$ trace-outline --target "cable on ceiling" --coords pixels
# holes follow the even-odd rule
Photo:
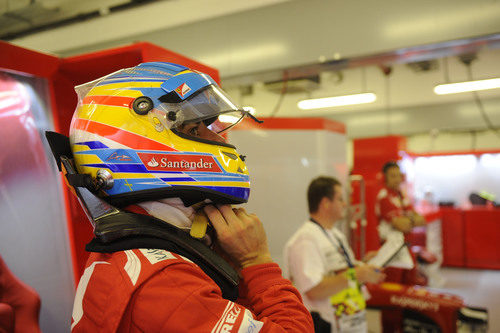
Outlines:
[[[278,101],[273,110],[270,116],[271,118],[275,117],[281,107],[283,100],[287,92],[288,86],[288,72],[285,70],[283,73],[282,87],[280,95],[278,99]]]
[[[485,111],[484,106],[481,100],[477,91],[472,91],[473,100],[477,106],[481,116],[488,128],[500,138],[500,134],[498,131],[498,127],[494,126],[492,122]],[[466,66],[468,79],[470,81],[474,81],[471,67],[471,63],[476,59],[477,59],[475,54],[465,54],[460,56],[459,57],[460,61]]]

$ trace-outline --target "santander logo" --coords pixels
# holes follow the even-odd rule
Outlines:
[[[216,172],[222,172],[222,171],[212,156],[202,155],[171,154],[144,153],[138,153],[139,157],[145,166],[147,170],[152,171],[193,171]]]
[[[154,168],[155,167],[159,166],[159,163],[155,160],[154,156],[147,164],[149,166]]]

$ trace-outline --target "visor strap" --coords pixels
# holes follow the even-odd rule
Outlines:
[[[86,188],[91,191],[96,191],[100,188],[99,184],[96,184],[91,175],[87,174],[72,174],[68,173],[66,174],[66,178],[68,181],[69,185],[70,185],[74,187],[82,187]]]

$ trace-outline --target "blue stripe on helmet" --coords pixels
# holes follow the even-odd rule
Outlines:
[[[89,147],[91,149],[96,149],[109,148],[109,147],[102,143],[98,141],[89,141],[85,142],[79,142],[74,144],[77,145],[85,145]]]
[[[172,182],[189,181],[195,181],[195,179],[187,177],[182,178],[180,177],[178,178],[159,178],[163,181],[168,182]]]
[[[83,164],[83,166],[93,167],[98,168],[107,168],[111,170],[113,172],[120,173],[118,172],[127,173],[147,173],[151,172],[147,170],[144,165],[140,164],[109,164],[103,163],[101,164]]]

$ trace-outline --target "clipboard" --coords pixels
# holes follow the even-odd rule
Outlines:
[[[368,263],[377,267],[395,267],[407,269],[412,269],[414,266],[413,260],[409,251],[407,244],[405,243],[404,236],[400,231],[395,231],[388,235],[386,242],[383,245],[378,251],[376,256],[369,260]]]

